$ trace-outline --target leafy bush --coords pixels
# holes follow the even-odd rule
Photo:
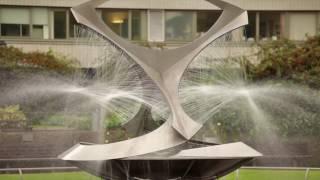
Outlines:
[[[62,115],[56,114],[58,115],[53,115],[39,122],[40,124],[38,125],[43,126],[62,127],[70,128],[74,129],[83,130],[90,130],[91,128],[91,119],[86,116],[65,115]]]
[[[0,121],[26,121],[27,119],[24,113],[20,110],[20,106],[18,105],[10,105],[12,106],[7,106],[3,108],[0,108]]]
[[[19,49],[14,47],[0,47],[0,63],[2,67],[14,68],[21,67],[27,67],[43,69],[47,70],[51,70],[64,73],[71,72],[73,71],[77,64],[75,60],[52,52],[54,51],[50,50],[46,53],[38,52],[31,52],[27,53],[23,52]]]
[[[0,60],[1,66],[7,66],[12,67],[17,65],[23,58],[24,54],[20,49],[12,47],[5,47],[1,46],[0,49]]]
[[[115,114],[110,114],[112,115],[107,116],[105,120],[105,125],[107,129],[117,128],[121,126],[122,123],[120,118]]]
[[[282,79],[291,80],[295,82],[305,84],[313,88],[320,89],[320,35],[312,37],[308,37],[307,41],[306,41],[299,45],[297,45],[293,42],[288,40],[283,40],[266,43],[259,45],[260,49],[258,55],[260,62],[259,64],[255,65],[248,63],[248,74],[255,80],[267,79],[271,79],[275,78]]]
[[[273,117],[272,122],[274,125],[274,131],[279,132],[280,135],[286,137],[299,135],[304,136],[320,136],[319,130],[320,126],[319,120],[320,116],[318,100],[319,94],[315,92],[320,89],[320,35],[312,37],[308,37],[308,39],[300,44],[295,43],[289,40],[281,40],[259,44],[259,50],[258,55],[259,63],[253,64],[246,60],[244,62],[245,67],[248,77],[250,77],[253,82],[266,81],[266,80],[272,83],[276,82],[278,85],[282,85],[290,87],[290,84],[295,85],[291,87],[296,89],[298,84],[300,88],[304,89],[307,96],[307,100],[302,98],[300,99],[290,99],[298,107],[302,107],[302,109],[293,110],[300,113],[279,112],[291,108],[291,106],[287,107],[276,107],[278,108],[262,106],[271,113],[270,116]],[[246,126],[237,125],[238,121],[242,121],[239,114],[231,118],[232,113],[223,113],[224,117],[222,116],[217,118],[217,121],[222,122],[223,133],[232,134],[238,133],[235,137],[244,132],[252,135],[250,128],[253,125],[245,122]],[[230,129],[235,128],[233,133]],[[233,124],[227,124],[231,122]]]

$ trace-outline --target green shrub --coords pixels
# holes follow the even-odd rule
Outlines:
[[[283,40],[266,43],[259,45],[259,49],[258,55],[260,63],[256,65],[252,65],[248,61],[247,66],[248,73],[250,77],[255,80],[268,79],[273,79],[275,78],[280,79],[291,80],[294,82],[305,84],[313,88],[320,89],[320,35],[312,37],[308,37],[306,41],[299,45],[297,45],[293,42],[288,40]]]
[[[107,129],[117,128],[121,126],[122,122],[120,118],[115,114],[114,113],[106,117],[105,121],[105,125]]]
[[[75,68],[78,65],[74,59],[71,59],[65,56],[60,55],[50,50],[46,53],[40,52],[30,52],[26,53],[21,51],[20,49],[12,47],[0,47],[0,65],[3,67],[12,68],[23,67],[40,68],[38,69],[52,70],[58,72],[65,73],[72,72]]]
[[[85,116],[66,115],[63,115],[58,114],[50,116],[48,118],[41,121],[39,123],[40,126],[64,127],[69,128],[81,130],[90,130],[91,128],[91,120],[89,117]]]
[[[20,49],[12,47],[5,47],[1,46],[0,49],[0,62],[1,66],[10,67],[16,66],[23,58],[24,54]]]
[[[1,108],[0,109],[0,121],[26,121],[27,119],[24,113],[20,110],[20,106],[18,105],[10,105],[12,106],[8,106]]]

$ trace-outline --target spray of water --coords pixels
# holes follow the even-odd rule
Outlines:
[[[82,59],[79,60],[84,68],[80,69],[73,74],[66,76],[57,75],[50,73],[35,75],[31,75],[22,81],[16,82],[6,91],[2,93],[2,98],[3,104],[30,104],[35,104],[30,110],[33,113],[43,111],[51,116],[56,115],[64,116],[69,119],[72,116],[86,116],[93,121],[102,121],[96,123],[102,130],[109,121],[117,119],[117,123],[124,124],[133,119],[143,107],[152,109],[153,113],[165,120],[167,115],[162,112],[165,106],[162,96],[157,87],[148,77],[143,70],[124,53],[96,33],[86,28],[77,27],[77,41],[73,47],[73,50],[81,54]]]
[[[315,119],[320,119],[320,112],[317,110],[320,105],[320,95],[319,91],[300,85],[289,82],[278,80],[253,81],[248,78],[244,68],[243,68],[240,54],[226,50],[225,41],[219,42],[219,40],[214,43],[198,56],[185,73],[182,81],[180,85],[180,99],[187,114],[200,123],[205,124],[205,128],[209,128],[209,132],[205,132],[205,136],[218,136],[222,142],[228,142],[238,140],[249,140],[256,143],[263,144],[262,148],[269,149],[273,154],[286,153],[286,150],[280,139],[285,136],[294,136],[295,134],[310,134],[307,127],[316,122]],[[213,58],[210,48],[214,48],[217,55]],[[283,131],[289,132],[285,135]]]
[[[274,142],[270,149],[283,147],[277,142],[279,131],[286,126],[291,127],[314,126],[309,119],[320,119],[319,111],[320,101],[319,92],[314,90],[287,82],[274,80],[261,82],[253,82],[248,79],[237,57],[245,55],[242,46],[230,48],[228,44],[230,33],[214,42],[198,56],[185,73],[180,85],[180,99],[184,109],[191,118],[211,129],[206,135],[220,137],[221,141],[231,141],[235,139],[253,139],[264,145],[268,142]],[[108,121],[110,116],[115,117],[123,124],[133,119],[139,112],[142,106],[148,107],[152,112],[153,119],[166,120],[170,114],[162,96],[157,87],[148,77],[143,70],[124,53],[110,42],[87,28],[80,27],[76,28],[77,41],[73,47],[74,51],[81,54],[80,64],[84,68],[67,77],[49,74],[41,75],[32,75],[26,79],[13,84],[2,93],[1,104],[34,104],[30,110],[34,112],[46,110],[48,115],[61,114],[66,117],[75,116],[86,116],[93,121],[99,119],[98,126],[104,127],[104,120]],[[292,133],[296,131],[287,130]]]

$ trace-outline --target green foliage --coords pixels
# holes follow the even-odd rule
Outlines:
[[[17,66],[21,60],[23,60],[24,53],[19,49],[18,48],[10,47],[5,47],[1,46],[0,49],[0,62],[1,66],[8,66],[10,67]]]
[[[13,47],[0,47],[0,64],[2,67],[13,68],[29,67],[55,71],[57,72],[64,73],[73,72],[75,68],[77,65],[76,61],[65,56],[60,55],[50,50],[46,53],[38,52],[30,52],[26,53],[17,48]]]
[[[283,40],[277,41],[261,44],[259,46],[260,49],[258,53],[259,60],[259,64],[255,65],[248,63],[247,66],[249,76],[255,80],[268,79],[276,78],[281,79],[291,80],[298,83],[305,84],[313,88],[320,88],[320,35],[312,37],[308,37],[306,41],[299,45],[297,45],[293,42],[288,40]]]
[[[320,137],[320,130],[319,92],[320,86],[320,35],[312,37],[308,37],[307,41],[300,44],[287,40],[281,40],[259,44],[258,60],[257,64],[250,63],[246,58],[236,60],[242,64],[246,75],[253,84],[262,83],[269,83],[275,85],[280,88],[284,87],[288,89],[296,89],[297,94],[301,90],[302,95],[298,96],[283,95],[285,102],[276,104],[277,108],[271,101],[262,103],[257,102],[262,111],[266,113],[267,125],[254,122],[257,118],[251,117],[252,113],[246,104],[240,104],[240,101],[227,106],[222,109],[212,117],[211,126],[212,131],[216,134],[223,140],[231,139],[236,140],[243,138],[252,137],[265,133],[272,132],[282,137],[290,137],[294,136],[303,137]],[[210,82],[215,82],[215,79],[221,80],[223,78],[210,73],[210,77],[204,78]],[[231,69],[228,75],[235,71]],[[227,69],[223,67],[224,73]]]
[[[108,129],[117,128],[121,126],[122,122],[120,118],[114,113],[106,117],[105,122],[106,128]]]
[[[263,106],[269,112],[271,117],[275,117],[272,122],[281,136],[287,137],[294,136],[320,136],[319,130],[320,126],[320,114],[318,104],[319,92],[310,90],[309,88],[316,90],[320,89],[320,35],[312,37],[308,37],[308,39],[300,44],[295,44],[294,42],[287,40],[283,40],[265,43],[259,45],[258,59],[260,63],[254,65],[247,61],[244,62],[248,76],[255,82],[266,80],[275,81],[281,85],[290,86],[290,84],[299,85],[299,89],[302,88],[306,94],[307,99],[302,98],[290,99],[290,102],[304,109],[290,109],[290,107],[276,107],[278,108]],[[297,112],[298,113],[291,114],[287,112],[280,112],[285,109],[289,109],[293,112]],[[292,86],[292,88],[297,88],[296,86]]]
[[[11,174],[1,174],[0,177],[1,180],[16,180],[20,179],[27,180],[102,180],[102,178],[99,178],[90,174],[83,172],[57,172],[45,173],[41,172],[43,173],[23,173],[23,175]]]
[[[26,121],[27,119],[24,113],[20,110],[20,106],[18,105],[10,105],[12,106],[8,106],[1,108],[0,109],[0,121]]]
[[[105,117],[105,142],[108,143],[117,142],[122,141],[128,139],[128,136],[126,130],[120,125],[122,125],[122,121],[120,117],[115,113],[112,113]]]
[[[85,116],[67,115],[61,115],[58,114],[50,116],[48,118],[41,121],[39,123],[40,126],[59,127],[63,127],[81,130],[90,130],[91,128],[91,120],[89,117]]]

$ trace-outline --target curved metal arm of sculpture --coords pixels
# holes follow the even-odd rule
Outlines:
[[[179,101],[178,91],[180,81],[185,70],[194,58],[206,47],[217,38],[227,33],[248,23],[247,12],[235,6],[220,0],[206,0],[209,2],[223,9],[223,13],[215,24],[206,34],[187,45],[180,48],[169,50],[158,50],[150,49],[133,44],[114,33],[97,15],[95,8],[108,0],[93,0],[72,9],[73,14],[78,22],[94,30],[109,40],[126,53],[141,66],[150,77],[156,83],[166,99],[172,113],[172,115],[166,123],[156,130],[146,135],[129,140],[112,144],[87,146],[79,144],[74,147],[60,156],[63,160],[73,160],[77,161],[117,159],[146,154],[170,148],[179,145],[192,138],[198,132],[202,125],[191,119],[184,111]]]

